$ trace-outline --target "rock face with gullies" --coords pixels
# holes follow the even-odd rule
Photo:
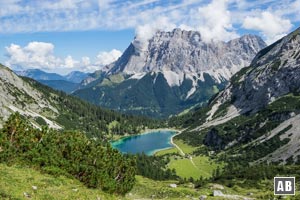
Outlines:
[[[15,74],[11,70],[4,66],[0,64],[0,117],[1,115],[0,122],[0,126],[7,119],[10,114],[14,112],[18,112],[23,115],[28,116],[35,118],[39,117],[44,119],[50,127],[55,128],[60,128],[59,125],[43,116],[42,112],[43,113],[46,111],[54,116],[58,114],[57,109],[52,106],[43,96],[39,91],[33,88],[26,82]]]
[[[201,38],[201,34],[196,31],[188,31],[177,29],[170,32],[158,31],[150,40],[144,41],[136,37],[118,60],[105,68],[106,74],[102,77],[86,83],[82,89],[74,92],[74,94],[95,104],[114,109],[119,111],[156,117],[168,117],[169,115],[176,114],[194,105],[206,103],[210,97],[223,88],[232,75],[244,67],[249,65],[251,61],[258,51],[266,46],[263,40],[257,36],[252,35],[248,35],[226,42],[216,41],[206,42]],[[117,81],[115,77],[119,77]]]
[[[294,31],[266,48],[261,50],[255,57],[249,67],[245,67],[233,76],[226,88],[215,97],[208,106],[208,112],[198,115],[199,121],[195,120],[191,126],[194,132],[188,132],[184,134],[202,134],[204,144],[216,150],[221,149],[230,152],[236,152],[243,153],[241,157],[250,162],[264,162],[291,163],[300,162],[299,128],[300,118],[300,28]]]
[[[232,102],[243,113],[247,112],[254,113],[279,97],[289,93],[300,92],[300,28],[285,37],[259,52],[251,63],[251,67],[245,69],[245,71],[240,73],[240,75],[227,90],[230,90]]]
[[[108,72],[112,74],[122,72],[130,75],[134,75],[138,73],[162,72],[170,85],[181,85],[185,75],[191,79],[203,80],[203,74],[207,73],[217,81],[228,80],[231,76],[242,68],[249,65],[254,56],[263,48],[266,47],[265,42],[257,36],[253,35],[246,35],[228,42],[216,41],[207,42],[203,41],[199,32],[195,31],[187,31],[179,29],[175,29],[171,32],[157,32],[143,47],[140,44],[141,42],[135,39],[121,57],[115,63],[111,64],[111,70]]]

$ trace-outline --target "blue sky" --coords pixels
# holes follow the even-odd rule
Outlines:
[[[300,18],[300,0],[175,0],[171,1],[159,0],[74,0],[45,0],[41,1],[31,0],[0,0],[0,62],[14,69],[20,69],[39,68],[46,71],[65,73],[75,70],[86,71],[94,71],[117,59],[135,37],[147,44],[148,39],[158,30],[169,31],[177,27],[189,30],[198,30],[205,41],[220,40],[226,41],[248,33],[260,35],[268,44],[273,42],[299,26]]]

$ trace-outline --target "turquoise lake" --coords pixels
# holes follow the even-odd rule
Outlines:
[[[147,155],[153,155],[156,151],[169,148],[174,146],[171,143],[171,138],[175,133],[176,135],[176,131],[166,130],[157,130],[159,131],[148,132],[144,134],[138,135],[130,136],[111,142],[112,146],[117,149],[123,153],[128,153],[133,154],[140,153],[144,152]]]

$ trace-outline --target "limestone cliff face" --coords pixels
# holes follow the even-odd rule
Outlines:
[[[239,74],[232,83],[220,96],[220,98],[231,99],[234,105],[243,112],[250,112],[254,113],[279,97],[289,93],[300,92],[300,27],[298,29],[285,37],[259,52],[253,60],[250,67],[239,73]]]
[[[59,125],[43,116],[43,113],[47,111],[50,115],[54,116],[58,113],[57,109],[53,107],[41,93],[15,74],[9,69],[1,65],[0,66],[0,117],[1,115],[0,122],[1,127],[3,122],[7,119],[10,114],[17,111],[23,115],[32,117],[33,118],[40,117],[44,119],[48,123],[50,127],[56,128],[60,128]]]
[[[194,31],[188,31],[175,29],[171,32],[157,32],[149,41],[145,49],[140,48],[140,42],[136,38],[116,63],[111,64],[109,73],[114,73],[123,72],[127,74],[134,75],[138,73],[143,74],[151,72],[162,72],[167,80],[170,86],[175,85],[180,85],[183,81],[184,77],[187,77],[194,81],[204,79],[203,74],[207,73],[217,81],[228,80],[231,76],[242,68],[249,65],[251,61],[260,49],[267,47],[263,40],[257,36],[251,35],[246,35],[228,42],[214,41],[208,43],[202,40],[200,32]]]
[[[249,67],[245,67],[232,77],[227,87],[214,98],[209,105],[209,111],[199,116],[201,123],[197,124],[193,124],[193,131],[204,135],[203,144],[215,149],[237,149],[241,152],[252,152],[251,156],[243,155],[255,162],[265,161],[269,162],[273,161],[283,163],[300,161],[299,140],[300,106],[300,27],[298,29],[262,50],[255,57]]]

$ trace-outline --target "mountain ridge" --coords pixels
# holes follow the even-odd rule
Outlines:
[[[102,75],[94,75],[95,78],[89,78],[84,80],[79,90],[75,91],[74,95],[96,104],[122,112],[164,118],[174,115],[197,104],[202,105],[206,103],[210,97],[223,88],[231,76],[241,68],[248,65],[257,52],[267,45],[258,36],[248,35],[226,42],[217,42],[213,41],[210,43],[202,42],[200,33],[196,31],[187,31],[179,29],[175,29],[170,32],[158,31],[149,41],[147,48],[142,48],[140,39],[135,38],[119,59],[106,67]],[[144,92],[136,93],[136,91],[145,90],[149,95],[140,95]]]
[[[110,65],[108,74],[114,74],[120,72],[131,75],[131,74],[157,72],[171,71],[178,74],[182,72],[186,74],[192,73],[194,75],[203,80],[203,75],[196,73],[208,73],[218,81],[222,78],[227,79],[231,76],[227,73],[235,74],[241,67],[248,65],[259,49],[266,46],[266,45],[260,37],[253,35],[245,35],[239,38],[231,40],[227,42],[215,41],[208,43],[201,40],[201,34],[196,31],[187,31],[179,29],[174,29],[173,31],[169,32],[158,31],[150,40],[146,50],[140,50],[136,43],[141,43],[136,39],[133,41],[118,60]],[[212,69],[216,70],[220,68],[233,68],[238,67],[231,72],[227,71],[221,75],[219,71],[214,72],[220,74],[214,74],[209,71]],[[240,51],[243,47],[245,51]],[[172,82],[168,82],[171,87]],[[232,55],[233,54],[238,54],[238,56]],[[216,57],[215,59],[212,55]],[[236,58],[241,57],[241,59]]]
[[[81,82],[85,79],[89,77],[90,73],[86,73],[78,71],[73,71],[69,73],[66,75],[62,75],[55,73],[51,73],[43,71],[39,69],[27,69],[29,70],[19,71],[15,71],[16,74],[20,76],[31,78],[37,81],[54,89],[68,93],[72,93],[74,91],[79,88]]]
[[[208,148],[218,152],[224,151],[233,157],[228,160],[234,161],[241,160],[252,163],[294,163],[300,161],[299,146],[296,138],[300,136],[298,129],[300,110],[300,83],[299,79],[300,71],[300,64],[299,60],[300,48],[300,27],[291,33],[269,46],[259,52],[248,67],[244,68],[232,77],[226,88],[210,101],[209,105],[179,119],[187,129],[183,135],[179,136],[187,142],[197,144],[191,140],[198,141],[198,145],[203,144]]]
[[[24,76],[38,81],[41,80],[49,81],[54,80],[61,80],[68,81],[74,83],[80,83],[86,78],[87,78],[90,73],[87,73],[79,71],[73,71],[65,75],[61,75],[56,73],[47,72],[39,69],[29,69],[27,70],[19,71],[15,71],[16,74],[20,76]]]

